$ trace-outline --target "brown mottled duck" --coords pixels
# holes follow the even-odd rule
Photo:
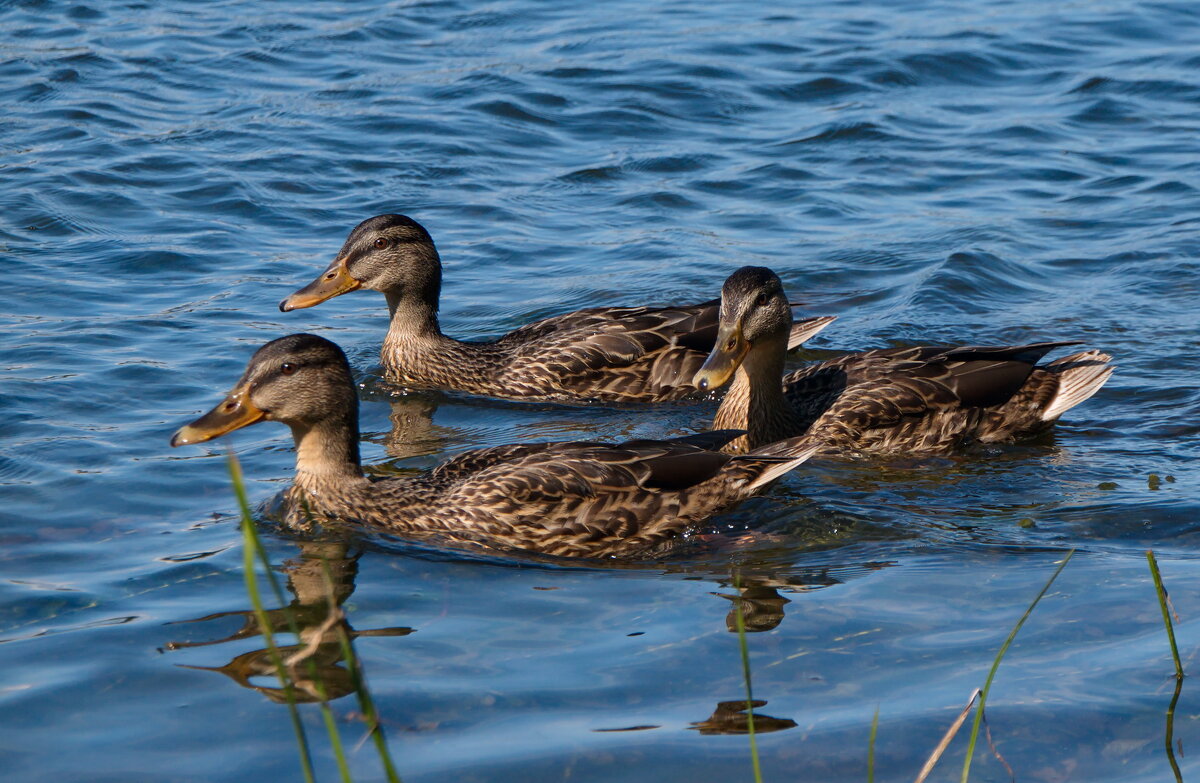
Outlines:
[[[655,402],[680,399],[698,392],[690,381],[716,343],[718,300],[678,307],[602,307],[585,309],[527,324],[492,342],[463,342],[442,334],[437,317],[442,277],[440,257],[429,234],[419,223],[404,215],[384,214],[365,220],[352,230],[336,258],[318,278],[280,302],[283,312],[314,306],[333,297],[362,288],[383,292],[390,308],[390,324],[380,355],[388,379],[411,388],[456,390],[486,396],[529,401],[589,402]],[[801,320],[790,329],[788,346],[797,347],[834,319],[823,317]]]
[[[433,469],[411,477],[368,477],[360,467],[356,396],[347,360],[338,346],[316,335],[296,334],[270,342],[256,351],[239,382],[220,404],[173,435],[172,446],[199,443],[260,421],[280,421],[290,426],[296,446],[296,476],[285,500],[288,521],[303,522],[310,513],[320,520],[349,520],[404,537],[425,538],[497,549],[522,549],[562,556],[611,557],[650,556],[712,514],[747,497],[807,459],[812,451],[787,440],[739,457],[715,451],[741,432],[714,432],[666,440],[637,440],[613,444],[593,442],[522,443],[467,451]]]
[[[693,380],[699,388],[715,388],[734,379],[715,416],[713,427],[746,430],[723,449],[737,454],[786,438],[805,436],[825,454],[884,453],[946,453],[967,442],[1006,442],[1044,430],[1066,411],[1091,397],[1109,378],[1111,356],[1096,350],[1082,351],[1040,366],[1037,361],[1054,348],[1078,344],[1075,340],[1000,347],[916,347],[874,350],[810,364],[782,378],[791,313],[780,279],[770,269],[746,266],[733,273],[723,285],[717,345]]]

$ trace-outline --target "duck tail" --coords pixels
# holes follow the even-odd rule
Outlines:
[[[1058,374],[1058,390],[1047,406],[1040,414],[1041,421],[1053,421],[1071,408],[1085,401],[1095,394],[1111,376],[1113,369],[1109,364],[1113,357],[1098,350],[1090,350],[1068,356],[1045,365],[1044,370]]]
[[[788,350],[796,349],[814,336],[835,320],[837,316],[822,316],[799,319],[792,325],[788,340]]]
[[[773,443],[750,452],[747,457],[764,457],[772,459],[766,469],[747,486],[747,490],[754,491],[782,476],[810,458],[820,450],[821,443],[813,443],[812,439],[803,436]]]

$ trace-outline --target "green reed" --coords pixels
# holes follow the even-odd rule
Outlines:
[[[1175,686],[1173,696],[1167,709],[1164,739],[1167,757],[1177,783],[1182,783],[1182,775],[1175,754],[1173,744],[1173,733],[1174,713],[1180,697],[1183,680],[1185,676],[1176,642],[1167,595],[1155,556],[1151,550],[1147,550],[1146,556],[1156,590],[1164,625],[1168,638],[1175,669]]]
[[[875,751],[880,708],[877,706],[874,713],[868,740],[867,763],[867,783],[874,783]]]
[[[762,783],[762,777],[754,723],[752,684],[747,641],[741,599],[739,575],[734,575],[734,587],[738,595],[734,600],[735,612],[735,625],[738,636],[743,674],[746,694],[746,713],[753,773],[755,783]]]
[[[315,780],[309,743],[298,711],[293,684],[275,640],[258,586],[255,565],[255,560],[260,547],[250,511],[239,461],[231,450],[228,456],[228,467],[240,511],[242,536],[244,541],[243,566],[245,585],[256,617],[286,699],[293,728],[297,740],[303,777],[306,783],[311,783]]]
[[[338,640],[351,677],[351,682],[364,717],[368,725],[368,731],[376,748],[387,779],[391,783],[401,783],[388,747],[386,737],[382,729],[377,709],[366,685],[365,676],[358,657],[353,649],[353,642],[344,625],[340,624],[337,627]],[[324,564],[326,583],[329,588],[331,605],[333,600],[333,579],[326,560]]]
[[[256,558],[261,563],[268,581],[286,619],[291,632],[298,641],[303,638],[292,612],[288,610],[283,591],[276,577],[268,556],[259,539],[250,511],[239,461],[231,451],[228,457],[229,469],[241,515],[241,528],[244,544],[244,576],[248,593],[277,674],[283,687],[300,749],[303,771],[306,783],[314,781],[310,748],[296,706],[292,676],[277,646],[258,586],[255,563]],[[345,752],[336,722],[328,702],[328,693],[312,659],[307,659],[305,663],[310,678],[320,700],[319,707],[341,779],[345,783],[353,783]]]
[[[1013,628],[995,656],[984,685],[979,696],[961,776],[961,783],[967,783],[974,750],[982,721],[986,702],[992,682],[1002,659],[1018,633],[1035,608],[1070,560],[1076,550],[1071,549],[1045,584]]]
[[[1168,598],[1157,563],[1155,556],[1151,550],[1147,550],[1146,555],[1149,566],[1156,590],[1176,672],[1176,677],[1182,679],[1185,675],[1181,662],[1168,605]]]

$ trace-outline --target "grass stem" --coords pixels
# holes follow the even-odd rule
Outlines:
[[[288,611],[282,588],[275,575],[268,556],[258,536],[250,510],[240,463],[231,450],[228,456],[229,468],[241,515],[241,530],[244,542],[244,576],[249,596],[288,703],[302,758],[302,765],[306,783],[314,783],[310,748],[296,707],[293,681],[278,649],[270,621],[263,604],[257,580],[255,560],[261,561],[265,573],[293,635],[301,642],[302,636],[292,612]],[[306,661],[311,681],[320,701],[320,709],[342,783],[353,783],[336,722],[328,703],[327,692],[311,658]]]
[[[875,752],[879,715],[879,707],[877,706],[873,718],[869,735],[868,745],[867,766],[867,783],[874,783]]]
[[[739,577],[735,573],[734,586],[739,596],[734,600],[735,610],[735,626],[738,635],[743,675],[746,693],[746,713],[753,773],[755,783],[762,783],[762,777],[754,723],[752,683],[747,640],[742,608]]]
[[[354,649],[352,640],[343,623],[338,623],[337,633],[343,657],[347,664],[353,688],[356,694],[364,717],[368,725],[368,731],[376,748],[387,779],[389,783],[402,783],[394,765],[374,702],[367,687],[364,674]],[[328,561],[323,561],[329,605],[334,608],[333,578],[328,566]]]
[[[1183,680],[1185,676],[1178,650],[1168,603],[1168,597],[1155,556],[1151,550],[1147,550],[1146,555],[1156,590],[1165,628],[1167,633],[1175,669],[1175,677],[1176,681],[1173,696],[1166,713],[1165,737],[1164,738],[1167,757],[1177,783],[1182,783],[1182,775],[1174,752],[1173,741],[1173,727],[1175,710],[1180,697]]]
[[[309,744],[297,707],[294,688],[273,635],[270,620],[263,604],[257,581],[255,561],[260,548],[250,511],[240,464],[231,450],[228,457],[228,467],[241,515],[241,531],[244,543],[243,560],[244,581],[258,623],[284,693],[292,725],[296,736],[303,778],[306,783],[315,783]]]
[[[1185,675],[1181,662],[1168,605],[1168,598],[1157,563],[1155,556],[1151,550],[1147,550],[1146,555],[1149,566],[1156,590],[1162,614],[1164,626],[1167,633],[1177,677],[1182,679]]]
[[[1028,618],[1070,560],[1076,550],[1070,549],[1062,561],[1011,631],[996,655],[979,696],[961,776],[961,783],[967,783],[974,750],[977,741],[987,699],[993,679],[1007,650]]]

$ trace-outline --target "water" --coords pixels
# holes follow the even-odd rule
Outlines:
[[[316,330],[345,346],[363,381],[364,456],[406,470],[468,448],[525,439],[675,435],[705,425],[713,405],[624,410],[487,403],[442,395],[394,396],[377,376],[386,312],[381,297],[357,293],[300,313],[279,314],[275,303],[323,268],[355,222],[382,211],[405,211],[430,228],[446,263],[442,326],[458,337],[494,336],[534,318],[589,305],[702,301],[740,264],[771,265],[810,313],[839,315],[802,358],[883,345],[1083,339],[1117,357],[1112,382],[1041,440],[950,459],[811,466],[715,523],[733,538],[667,563],[626,568],[469,559],[385,540],[331,552],[350,624],[404,780],[749,780],[749,744],[730,702],[745,697],[736,636],[728,631],[735,572],[745,597],[755,697],[762,700],[759,743],[766,780],[863,780],[871,715],[879,708],[877,780],[910,780],[985,672],[1005,635],[1069,548],[1078,551],[1007,655],[988,704],[995,745],[1022,781],[1159,781],[1171,778],[1163,741],[1172,667],[1143,552],[1154,547],[1173,597],[1186,667],[1200,644],[1196,325],[1200,239],[1198,12],[1191,3],[1077,2],[717,4],[569,3],[99,3],[0,3],[0,252],[7,289],[2,310],[0,513],[0,769],[13,781],[299,779],[287,710],[269,698],[270,678],[250,676],[260,637],[226,639],[244,626],[248,608],[222,445],[169,450],[169,433],[220,397],[258,344],[291,331]],[[293,459],[285,430],[268,424],[232,436],[258,503],[287,484]],[[265,531],[271,556],[311,607],[311,544]],[[1195,775],[1198,697],[1188,679],[1174,724],[1184,774]],[[336,777],[315,711],[305,711],[322,780]],[[362,734],[351,696],[332,703],[352,747]],[[350,753],[356,780],[380,778],[370,743]],[[981,741],[972,779],[1010,779]],[[936,775],[955,776],[965,745],[960,735]]]

